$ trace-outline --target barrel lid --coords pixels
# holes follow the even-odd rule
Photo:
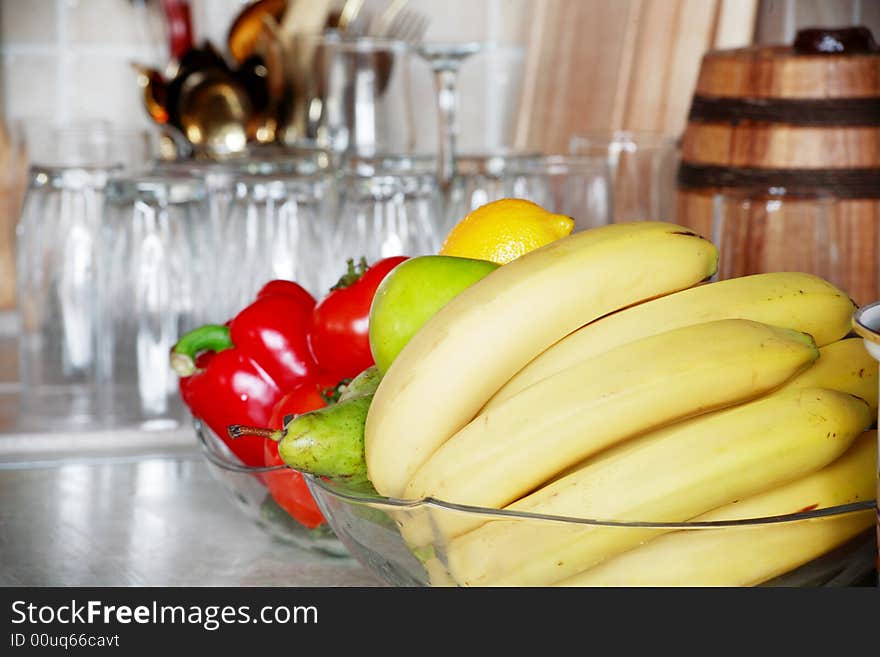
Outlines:
[[[741,48],[709,50],[704,54],[695,92],[699,95],[721,97],[782,98],[866,98],[880,96],[880,48],[870,30],[864,26],[843,27],[810,27],[800,30],[792,44],[756,45]]]
[[[752,58],[778,58],[812,56],[829,56],[846,57],[859,56],[880,57],[880,48],[869,27],[857,26],[831,28],[827,27],[810,27],[799,30],[791,44],[758,44],[736,48],[708,50],[704,55],[709,57],[718,56],[722,57],[736,55]]]
[[[845,28],[832,28],[812,27],[799,30],[792,46],[794,53],[800,55],[845,55],[875,53],[880,53],[878,46],[870,30],[864,26],[854,26]]]

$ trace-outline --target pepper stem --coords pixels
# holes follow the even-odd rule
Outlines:
[[[255,436],[264,438],[279,442],[283,436],[283,432],[266,428],[243,425],[231,425],[227,427],[227,433],[230,439],[236,439],[247,436]]]
[[[366,258],[361,257],[357,265],[352,258],[347,259],[347,272],[340,278],[336,284],[331,287],[331,291],[348,288],[355,284],[363,275],[369,267]]]
[[[192,375],[196,370],[195,360],[198,354],[208,351],[219,352],[233,347],[228,326],[209,324],[196,328],[182,336],[170,351],[170,366],[179,376],[184,377]]]

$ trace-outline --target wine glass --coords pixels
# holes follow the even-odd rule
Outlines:
[[[458,105],[458,75],[462,62],[469,57],[488,48],[490,44],[475,42],[464,42],[460,43],[428,43],[420,44],[417,50],[420,57],[426,61],[431,68],[433,75],[438,113],[437,177],[439,186],[444,195],[448,197],[455,172],[455,152],[458,129],[456,110]]]

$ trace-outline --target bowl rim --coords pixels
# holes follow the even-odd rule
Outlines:
[[[878,509],[875,499],[787,514],[731,520],[699,521],[619,521],[556,515],[513,510],[488,508],[454,503],[431,497],[415,499],[402,499],[355,491],[305,472],[297,471],[301,473],[310,489],[319,488],[338,499],[355,504],[392,507],[398,510],[410,510],[420,508],[429,508],[485,516],[490,520],[537,520],[596,526],[632,528],[681,529],[713,529],[787,523],[860,512]]]
[[[556,515],[504,509],[489,508],[455,503],[432,497],[409,499],[390,497],[351,488],[285,465],[267,466],[249,466],[233,460],[208,443],[210,439],[217,440],[216,434],[198,418],[193,418],[196,436],[201,452],[210,463],[223,469],[244,474],[254,474],[272,471],[289,470],[301,474],[312,494],[323,492],[345,503],[378,507],[386,507],[397,511],[427,508],[484,516],[489,520],[493,519],[550,521],[593,526],[669,529],[714,529],[787,523],[873,510],[880,514],[877,500],[868,500],[786,514],[730,520],[665,522],[657,521],[619,521]]]
[[[866,315],[873,315],[880,305],[880,301],[874,301],[855,310],[852,317],[852,327],[855,333],[867,341],[880,345],[880,329],[875,325],[870,324],[866,322]]]

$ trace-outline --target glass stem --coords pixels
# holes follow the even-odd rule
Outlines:
[[[438,182],[444,191],[448,189],[454,175],[455,165],[455,151],[458,128],[457,123],[457,84],[458,68],[457,63],[444,62],[443,66],[435,69],[434,74],[435,90],[437,95],[438,115]]]

